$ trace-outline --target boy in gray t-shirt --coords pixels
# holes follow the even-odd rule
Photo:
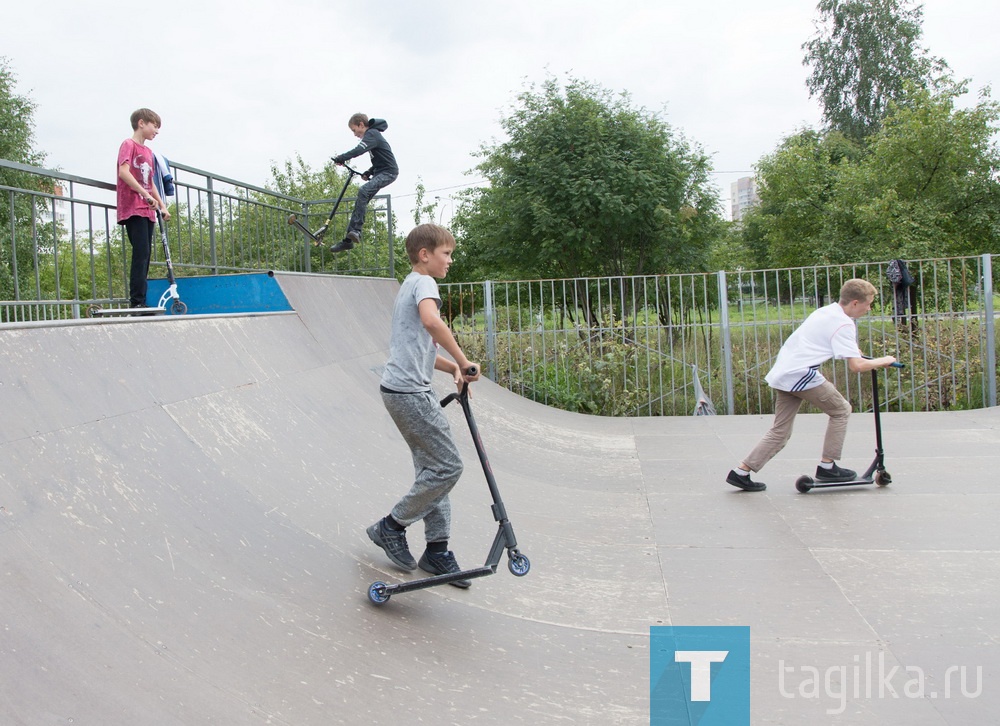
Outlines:
[[[406,238],[406,249],[413,269],[403,282],[394,304],[389,356],[380,384],[383,403],[412,452],[416,477],[408,493],[399,500],[388,515],[367,528],[367,535],[399,567],[410,572],[419,568],[433,575],[460,572],[455,556],[448,548],[450,532],[450,508],[449,493],[461,476],[463,465],[446,419],[430,385],[434,369],[450,373],[458,387],[478,379],[480,367],[467,359],[440,314],[441,299],[435,280],[446,276],[455,246],[454,237],[445,228],[432,224],[423,224],[413,229]],[[404,529],[418,520],[423,520],[427,545],[419,563],[411,556]],[[449,583],[466,589],[472,582],[463,579]],[[451,355],[453,361],[437,354],[439,345]],[[474,366],[476,373],[467,373]]]

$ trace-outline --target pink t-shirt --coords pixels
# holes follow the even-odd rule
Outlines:
[[[129,138],[124,141],[120,147],[116,169],[117,189],[117,220],[119,224],[134,216],[139,216],[155,220],[155,209],[146,202],[144,196],[137,193],[117,176],[117,170],[127,162],[133,176],[147,192],[151,192],[155,167],[153,151]]]

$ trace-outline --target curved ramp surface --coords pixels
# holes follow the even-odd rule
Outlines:
[[[780,691],[779,666],[851,667],[857,654],[882,653],[887,666],[919,666],[938,689],[949,665],[1000,669],[995,600],[1000,574],[996,528],[997,411],[884,416],[893,486],[798,495],[791,485],[822,437],[823,417],[803,416],[793,448],[768,467],[768,492],[747,496],[721,483],[727,470],[767,427],[766,416],[619,420],[569,414],[536,405],[484,381],[474,387],[473,409],[520,545],[533,563],[528,577],[515,578],[503,568],[464,591],[447,586],[397,596],[380,609],[368,604],[370,582],[414,577],[394,570],[363,532],[405,491],[413,471],[409,452],[380,403],[377,382],[386,353],[395,281],[277,275],[296,313],[255,316],[124,319],[9,328],[0,331],[0,720],[5,724],[356,724],[371,719],[408,724],[648,724],[650,625],[750,625],[753,641],[753,724],[827,723],[839,700],[802,696],[798,669]],[[1000,709],[1000,695],[985,688],[978,697],[875,699],[847,694],[841,718],[853,724],[989,723]],[[455,494],[452,547],[465,567],[483,563],[495,533],[485,482],[459,408],[448,413],[467,465]],[[857,462],[871,457],[870,421],[854,416],[847,447]],[[416,553],[422,533],[418,524],[409,536]]]

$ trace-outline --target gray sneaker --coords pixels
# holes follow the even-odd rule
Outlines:
[[[409,551],[404,530],[397,531],[385,526],[384,521],[380,519],[379,521],[367,528],[366,532],[373,543],[383,549],[390,560],[399,567],[408,571],[413,571],[417,569],[417,564]]]
[[[440,575],[460,572],[461,570],[453,552],[449,551],[441,552],[435,552],[425,551],[419,562],[420,569],[433,575]],[[450,582],[450,584],[463,589],[471,587],[471,581],[467,579],[463,579]]]

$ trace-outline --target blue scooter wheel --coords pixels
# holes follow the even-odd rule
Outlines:
[[[512,556],[508,562],[508,567],[511,573],[519,577],[525,576],[530,571],[530,560],[524,555],[519,553]]]
[[[381,605],[385,603],[390,599],[390,595],[386,590],[387,586],[384,582],[376,581],[370,585],[368,592],[368,596],[371,602],[376,605]]]

